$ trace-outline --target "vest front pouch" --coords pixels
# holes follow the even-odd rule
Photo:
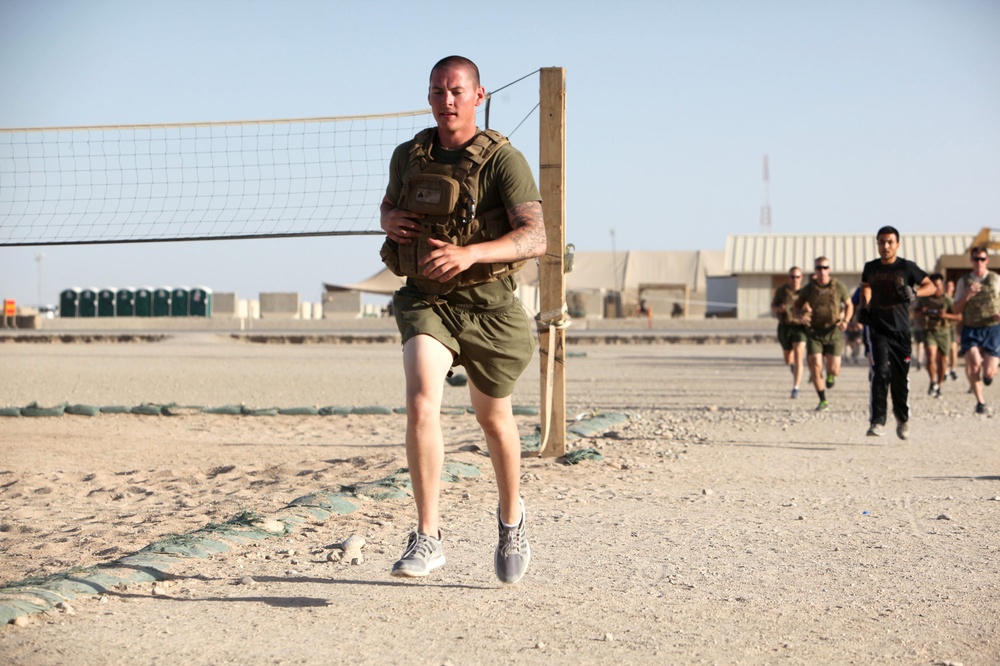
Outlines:
[[[499,149],[508,143],[507,139],[493,130],[481,131],[463,151],[458,163],[436,163],[431,156],[436,130],[430,128],[417,134],[410,150],[408,169],[400,191],[398,207],[421,215],[419,235],[410,243],[393,243],[387,240],[382,249],[382,260],[393,273],[410,278],[417,288],[429,294],[446,294],[458,286],[469,286],[492,281],[519,269],[524,262],[493,264],[476,264],[444,283],[425,277],[418,261],[434,250],[429,241],[433,239],[460,246],[496,239],[511,231],[505,210],[501,207],[487,212],[477,210],[480,172]]]
[[[407,274],[401,269],[399,255],[399,245],[396,241],[386,238],[380,250],[380,258],[389,270],[394,274],[398,276],[404,276]]]
[[[411,177],[408,184],[408,194],[405,208],[413,212],[433,216],[447,217],[454,211],[459,198],[460,186],[456,180],[446,175],[433,173],[422,173]]]

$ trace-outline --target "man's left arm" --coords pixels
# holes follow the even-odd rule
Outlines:
[[[847,291],[845,286],[842,293],[844,306],[844,314],[838,322],[838,328],[843,331],[847,329],[850,322],[852,321],[854,309],[853,303],[849,293]]]

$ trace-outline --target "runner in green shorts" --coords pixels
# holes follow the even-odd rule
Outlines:
[[[961,320],[961,316],[953,313],[953,299],[945,293],[945,283],[943,274],[937,273],[929,275],[935,289],[934,294],[919,298],[914,309],[925,318],[925,340],[927,359],[927,366],[930,377],[929,395],[936,398],[941,398],[941,386],[945,380],[949,356],[953,341],[954,323]]]
[[[520,495],[520,439],[510,400],[515,383],[532,356],[535,333],[514,293],[513,273],[528,260],[545,254],[547,242],[538,189],[526,160],[502,134],[476,126],[476,109],[486,100],[476,64],[462,56],[448,56],[432,67],[427,98],[436,124],[396,148],[389,164],[389,181],[380,210],[380,225],[386,236],[380,256],[393,273],[407,277],[407,285],[395,294],[393,304],[403,343],[403,364],[406,381],[406,453],[416,510],[416,528],[408,535],[402,556],[391,566],[392,577],[422,578],[445,563],[439,508],[444,447],[440,416],[446,376],[456,364],[467,368],[471,404],[484,434],[498,488],[498,542],[494,554],[494,572],[503,583],[516,583],[526,572],[530,559],[524,503]]]
[[[806,328],[801,318],[796,316],[793,309],[794,303],[800,292],[803,276],[801,268],[797,266],[789,268],[788,282],[776,290],[771,303],[771,312],[778,320],[777,337],[782,350],[785,364],[790,367],[793,378],[793,385],[790,398],[797,399],[799,395],[799,387],[805,363]]]
[[[819,400],[816,411],[826,411],[829,407],[825,390],[832,388],[839,373],[844,345],[844,332],[853,313],[853,305],[845,285],[831,276],[831,264],[828,257],[816,257],[814,265],[814,279],[802,289],[793,306],[794,312],[808,320],[807,337],[807,358]],[[824,366],[826,370],[825,386],[823,376]]]
[[[504,398],[511,395],[517,380],[530,361],[534,351],[534,326],[528,319],[521,303],[513,294],[514,278],[509,276],[502,280],[447,294],[439,299],[430,299],[416,288],[405,286],[394,297],[395,314],[404,347],[415,335],[428,335],[444,345],[453,355],[452,366],[463,366],[474,386],[489,397]]]

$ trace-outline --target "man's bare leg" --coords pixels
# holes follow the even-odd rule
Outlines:
[[[417,335],[407,341],[403,349],[406,390],[407,423],[406,436],[406,454],[417,512],[419,531],[435,538],[439,535],[439,501],[443,463],[443,438],[440,422],[440,415],[445,379],[453,359],[452,352],[437,340],[427,335]]]
[[[826,365],[827,376],[836,378],[839,374],[841,366],[841,356],[835,354],[825,355]]]
[[[521,512],[519,497],[521,443],[516,422],[513,416],[510,397],[500,398],[493,398],[481,392],[470,382],[469,386],[471,401],[479,424],[483,430],[497,482],[501,520],[508,525],[516,525],[520,522]]]
[[[983,386],[981,371],[983,365],[983,361],[980,349],[977,347],[972,347],[965,353],[965,359],[967,377],[978,404],[984,403]]]
[[[825,390],[825,387],[822,368],[823,354],[808,354],[808,361],[812,375],[812,379],[815,390],[819,393]]]
[[[793,349],[791,351],[791,355],[794,366],[794,381],[793,388],[799,388],[804,369],[805,353],[805,342],[798,342],[793,345]]]

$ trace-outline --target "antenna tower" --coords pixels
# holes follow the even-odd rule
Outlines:
[[[764,203],[761,208],[760,217],[760,230],[764,233],[770,233],[772,228],[772,222],[769,189],[769,166],[768,157],[765,153],[763,160],[763,175]]]

